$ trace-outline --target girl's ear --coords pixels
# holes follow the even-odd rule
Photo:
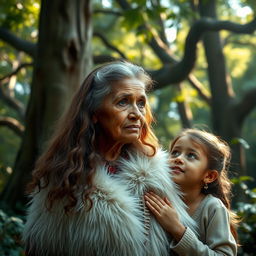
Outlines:
[[[203,180],[205,182],[203,183],[208,183],[208,184],[213,182],[214,181],[218,178],[219,174],[217,170],[208,170],[206,173],[206,174]]]
[[[95,125],[98,121],[98,119],[95,114],[93,114],[92,119],[92,120]]]

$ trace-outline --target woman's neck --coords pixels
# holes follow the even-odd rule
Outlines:
[[[122,148],[125,145],[121,143],[116,143],[112,145],[101,144],[101,146],[99,142],[98,149],[98,151],[101,156],[107,161],[113,161],[117,159],[120,156]]]

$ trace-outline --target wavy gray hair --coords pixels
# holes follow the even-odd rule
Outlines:
[[[142,67],[136,65],[125,61],[118,61],[116,62],[112,62],[105,65],[96,70],[93,78],[92,87],[90,92],[87,96],[87,101],[90,107],[90,111],[95,112],[100,106],[105,96],[111,92],[111,87],[113,82],[131,78],[136,78],[144,82],[145,86],[145,90],[148,91],[151,87],[153,82],[151,78],[145,71]]]

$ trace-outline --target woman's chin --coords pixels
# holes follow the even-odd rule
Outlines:
[[[140,139],[140,137],[138,133],[134,133],[130,134],[122,138],[120,142],[124,143],[125,144],[131,144],[131,143],[133,144],[140,143],[139,137]]]

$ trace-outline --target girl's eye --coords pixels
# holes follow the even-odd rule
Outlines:
[[[138,107],[140,108],[144,108],[146,103],[144,100],[140,100],[137,104]]]
[[[117,105],[122,107],[123,106],[127,105],[128,101],[125,97],[124,99],[121,99],[121,100],[117,102]]]
[[[174,149],[171,153],[171,157],[177,157],[179,155],[179,151],[175,150]]]
[[[189,158],[187,159],[197,159],[197,155],[194,153],[188,153],[187,157]]]

